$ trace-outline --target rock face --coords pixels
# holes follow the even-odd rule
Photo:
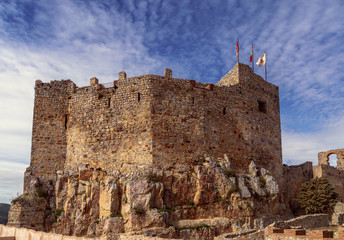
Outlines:
[[[60,170],[55,178],[56,183],[54,189],[47,189],[40,180],[32,176],[30,190],[12,202],[9,225],[49,231],[66,235],[85,236],[106,236],[110,239],[115,238],[121,233],[140,232],[147,235],[174,238],[191,239],[212,239],[216,236],[224,233],[240,231],[244,229],[261,228],[270,223],[269,216],[273,217],[281,213],[279,190],[277,183],[267,170],[258,167],[252,162],[257,171],[242,172],[227,167],[231,164],[224,158],[215,158],[208,156],[204,156],[204,161],[188,167],[182,166],[175,169],[163,169],[140,166],[126,175],[113,175],[100,169],[94,169],[81,165],[78,171],[65,173]],[[261,223],[263,214],[265,221]]]

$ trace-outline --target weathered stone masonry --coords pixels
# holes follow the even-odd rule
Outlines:
[[[251,159],[255,159],[257,164],[265,167],[278,175],[282,164],[278,88],[252,72],[248,65],[238,64],[215,85],[200,83],[190,80],[172,78],[172,71],[168,69],[163,76],[149,75],[127,78],[125,73],[120,73],[119,80],[114,82],[113,87],[105,88],[95,78],[91,79],[91,86],[79,88],[70,80],[43,83],[37,79],[35,87],[35,101],[32,145],[31,170],[33,175],[55,174],[57,170],[72,170],[77,168],[79,164],[87,164],[94,168],[99,167],[108,171],[114,171],[121,164],[153,164],[167,167],[172,164],[190,164],[205,153],[222,158],[225,153],[235,169],[247,169]]]

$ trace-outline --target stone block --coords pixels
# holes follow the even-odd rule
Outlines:
[[[4,237],[11,236],[15,236],[16,229],[17,228],[13,227],[2,226],[1,236]]]
[[[209,84],[206,86],[206,90],[207,89],[211,91],[213,91],[214,87],[214,84]]]
[[[94,86],[98,84],[99,80],[95,77],[92,77],[90,80],[90,86]]]
[[[284,234],[287,236],[301,236],[306,235],[306,230],[302,229],[284,229]]]
[[[127,78],[127,76],[126,72],[122,71],[123,72],[119,72],[118,78],[119,80],[123,80]]]
[[[312,239],[318,239],[329,238],[333,238],[333,231],[321,230],[309,230],[308,233],[308,237]]]
[[[284,229],[274,228],[267,228],[267,233],[270,234],[283,234],[284,233]]]
[[[172,70],[168,68],[167,67],[164,71],[164,77],[167,78],[172,78]]]

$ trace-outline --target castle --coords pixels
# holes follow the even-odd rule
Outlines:
[[[119,78],[108,87],[99,83],[97,78],[92,78],[88,87],[79,88],[70,80],[43,83],[37,79],[35,86],[35,99],[32,138],[31,169],[33,175],[53,175],[59,170],[66,171],[75,169],[81,164],[87,164],[91,167],[112,171],[122,163],[145,164],[167,167],[174,164],[191,164],[205,153],[218,157],[227,156],[235,169],[247,169],[251,159],[255,159],[258,165],[264,166],[273,172],[278,172],[282,164],[278,87],[266,82],[246,65],[238,64],[215,85],[196,82],[192,80],[172,78],[172,71],[166,68],[164,76],[149,75],[127,78],[124,72],[119,73]]]
[[[219,234],[237,231],[241,229],[258,229],[282,217],[291,217],[298,208],[295,197],[302,183],[310,180],[313,176],[328,176],[343,200],[344,192],[341,187],[344,164],[344,149],[319,154],[319,165],[313,168],[310,162],[297,166],[282,165],[280,116],[278,88],[253,72],[249,66],[239,63],[214,85],[191,80],[172,78],[172,70],[165,69],[164,76],[146,75],[128,78],[125,72],[120,72],[117,80],[108,84],[100,84],[97,78],[90,78],[90,86],[78,87],[70,80],[53,81],[47,83],[37,80],[35,84],[35,96],[32,139],[31,162],[24,175],[24,194],[12,201],[8,225],[67,235],[86,236],[107,236],[103,239],[118,239],[119,234],[136,231],[145,234],[169,238],[198,239],[212,239]],[[339,158],[338,169],[328,166],[328,156],[335,152]]]

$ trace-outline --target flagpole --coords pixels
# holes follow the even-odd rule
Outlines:
[[[252,67],[254,73],[254,57],[253,44],[252,45]]]
[[[238,65],[239,63],[239,49],[240,51],[239,46],[239,38],[237,38],[238,46]]]
[[[265,79],[267,82],[267,60],[266,53],[264,50],[265,58]]]

